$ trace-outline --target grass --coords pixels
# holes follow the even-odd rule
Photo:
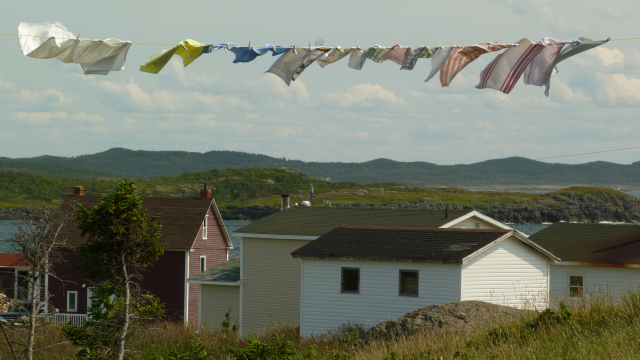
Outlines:
[[[259,340],[266,344],[271,343],[274,336],[282,336],[291,342],[296,359],[465,359],[636,359],[640,353],[640,293],[629,293],[619,298],[605,295],[595,295],[580,302],[575,302],[570,306],[561,306],[519,321],[479,330],[475,333],[464,335],[446,332],[436,334],[420,333],[389,342],[381,340],[370,342],[364,345],[351,333],[336,333],[323,337],[299,338],[296,327],[291,326],[275,328],[258,336]],[[165,322],[154,325],[135,335],[130,342],[133,358],[154,359],[167,355],[172,348],[179,348],[184,354],[191,339],[197,339],[217,359],[229,358],[226,349],[235,346],[246,348],[249,342],[229,332],[200,330],[176,323]],[[43,328],[38,339],[38,348],[63,343],[35,353],[37,359],[63,359],[73,355],[76,349],[63,339],[57,327]],[[10,352],[3,342],[0,346],[0,359],[10,359]]]

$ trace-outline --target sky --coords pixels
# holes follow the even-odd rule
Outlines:
[[[613,41],[562,62],[551,81],[550,97],[544,97],[544,87],[525,85],[521,80],[509,95],[490,89],[476,90],[480,72],[498,53],[485,54],[469,65],[444,89],[436,77],[425,84],[431,60],[421,59],[412,71],[400,70],[399,64],[366,62],[362,70],[348,69],[348,58],[322,68],[315,63],[289,86],[274,74],[264,73],[277,58],[267,54],[249,63],[233,64],[234,54],[221,51],[203,55],[186,68],[176,55],[158,75],[140,72],[139,65],[169,45],[133,44],[123,70],[104,75],[84,75],[79,64],[65,64],[56,59],[35,59],[22,55],[16,36],[0,35],[0,157],[18,158],[44,155],[69,156],[98,153],[117,146],[135,150],[175,150],[197,152],[230,150],[310,161],[335,162],[361,162],[379,158],[447,164],[464,164],[514,156],[560,163],[582,163],[599,160],[625,164],[640,161],[640,40]],[[61,0],[37,6],[27,0],[6,3],[0,13],[0,33],[17,33],[18,22],[61,22],[70,32],[92,39],[116,38],[128,41],[175,44],[188,38],[204,43],[272,44],[305,46],[322,37],[328,46],[407,46],[470,45],[491,41],[513,43],[525,37],[535,42],[546,36],[566,42],[582,37],[595,39],[640,37],[640,4],[635,0],[592,1],[544,0],[381,1],[377,0],[273,1],[115,1],[102,2]],[[565,157],[561,156],[635,147],[629,150]]]

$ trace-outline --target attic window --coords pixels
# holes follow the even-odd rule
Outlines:
[[[474,225],[474,229],[480,229],[480,224],[479,222],[475,222]]]
[[[570,297],[582,298],[584,293],[584,277],[580,275],[570,275],[569,278],[569,293]]]
[[[418,270],[400,270],[400,274],[399,295],[402,296],[412,296],[417,297],[418,295],[419,282],[418,281]]]
[[[359,293],[359,287],[360,275],[359,277],[360,269],[358,268],[347,268],[343,267],[341,275],[341,293]]]
[[[208,215],[206,215],[203,222],[202,229],[202,240],[207,239],[207,233],[208,219]]]

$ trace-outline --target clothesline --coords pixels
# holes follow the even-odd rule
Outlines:
[[[82,38],[78,36],[78,37],[69,38],[57,37],[57,39],[64,40],[77,40],[99,42],[119,42],[122,40],[112,39],[107,39],[103,40],[95,39]],[[132,44],[139,45],[153,45],[172,46],[179,45],[179,43],[146,42],[141,42],[131,41]],[[7,36],[17,36],[41,38],[50,38],[50,36],[21,34],[15,33],[6,33],[0,32],[0,35]],[[423,44],[418,46],[408,46],[413,48],[422,47],[442,47],[446,48],[465,47],[458,45],[434,45],[428,46]],[[633,37],[629,38],[612,38],[608,41],[619,41],[640,40],[640,37]],[[342,47],[338,46],[320,46],[319,48],[327,49],[344,48],[362,48],[359,46]],[[272,48],[269,46],[253,46],[250,47],[259,49]],[[290,48],[285,46],[274,46],[277,48]],[[237,45],[229,47],[244,47],[238,43]],[[590,40],[584,42],[597,42],[597,40]],[[563,42],[556,42],[556,44],[565,43]],[[302,46],[296,45],[300,47]]]
[[[244,46],[234,43],[203,44],[191,39],[184,40],[177,44],[140,42],[134,43],[173,46],[150,57],[148,61],[140,66],[140,71],[155,74],[161,71],[174,55],[182,57],[185,68],[202,55],[223,49],[235,53],[234,63],[249,62],[270,52],[279,57],[266,72],[279,76],[287,85],[294,81],[310,66],[315,62],[324,67],[348,56],[348,67],[360,71],[367,60],[378,63],[390,60],[400,65],[400,70],[412,70],[419,59],[431,59],[431,70],[424,82],[429,82],[438,72],[442,87],[448,87],[458,73],[483,54],[501,51],[480,74],[480,81],[476,87],[480,89],[489,88],[509,94],[522,76],[526,85],[546,86],[545,95],[549,96],[550,80],[553,69],[557,69],[557,64],[570,57],[608,42],[613,39],[595,40],[584,38],[572,41],[561,41],[546,37],[534,43],[525,37],[514,43],[489,42],[463,46],[402,46],[398,44],[391,47],[378,45],[362,48],[358,46],[345,48],[326,46],[324,39],[318,39],[312,47],[310,40],[307,48],[298,45],[284,46],[269,44],[262,46]],[[20,22],[17,34],[0,33],[1,35],[17,35],[22,53],[30,57],[44,59],[56,58],[66,63],[79,63],[86,75],[93,74],[105,75],[112,71],[123,70],[128,50],[134,42],[115,39],[98,40],[81,38],[68,31],[62,24],[55,22],[33,24]],[[618,40],[635,40],[640,38],[627,38]]]

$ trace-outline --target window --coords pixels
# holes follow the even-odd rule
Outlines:
[[[15,295],[16,299],[23,300],[28,299],[29,295],[30,286],[29,271],[25,270],[16,270],[16,274]]]
[[[341,277],[341,293],[359,293],[360,268],[344,268],[343,266]]]
[[[89,288],[88,286],[87,291],[87,311],[91,308],[93,304],[93,298],[92,300],[93,292],[93,291],[90,286]]]
[[[479,222],[475,222],[474,225],[474,229],[480,229],[480,224]]]
[[[400,270],[400,274],[399,293],[400,296],[411,296],[418,297],[418,290],[419,286],[418,279],[418,270]]]
[[[208,219],[208,215],[206,215],[203,222],[202,229],[202,237],[203,239],[207,239],[207,233]]]
[[[77,291],[68,291],[67,294],[67,311],[70,312],[77,312],[78,304],[78,302]]]
[[[584,277],[580,275],[570,275],[569,278],[569,291],[570,297],[575,297],[582,298],[584,293]]]
[[[200,271],[201,273],[205,271],[206,269],[206,256],[200,256]]]

